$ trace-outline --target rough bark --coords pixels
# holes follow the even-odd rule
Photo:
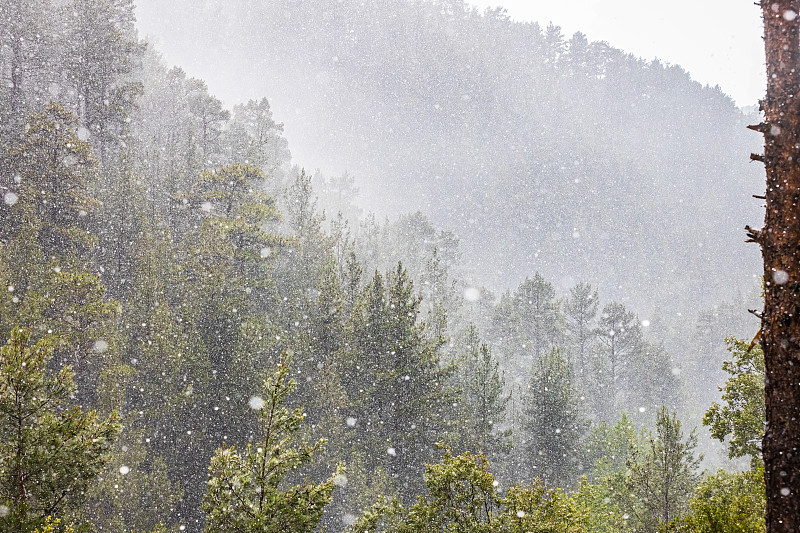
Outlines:
[[[800,531],[800,384],[800,225],[798,205],[800,194],[800,43],[798,36],[800,25],[800,0],[761,0],[767,67],[767,95],[761,106],[765,114],[765,123],[750,128],[765,134],[765,149],[763,157],[753,157],[766,165],[766,211],[764,228],[759,231],[748,228],[749,238],[761,245],[764,264],[765,298],[762,319],[761,340],[766,366],[766,407],[767,425],[763,441],[767,503],[766,520],[768,533]]]

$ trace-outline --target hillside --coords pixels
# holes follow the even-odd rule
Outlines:
[[[283,2],[171,2],[169,6],[146,0],[139,5],[140,32],[155,38],[168,57],[209,82],[210,88],[230,103],[263,94],[269,97],[277,119],[284,122],[296,163],[328,172],[351,172],[362,192],[360,203],[380,216],[422,210],[437,226],[457,232],[478,282],[505,289],[538,270],[565,288],[585,279],[648,314],[656,307],[673,311],[698,300],[708,305],[755,286],[753,276],[759,272],[757,248],[744,244],[743,225],[760,220],[759,204],[749,196],[761,189],[761,170],[747,159],[759,146],[758,136],[743,127],[751,121],[718,88],[702,87],[678,66],[643,61],[603,43],[588,42],[583,35],[562,36],[558,28],[512,22],[500,11],[480,13],[459,2],[393,0],[381,3],[304,1],[285,6]]]

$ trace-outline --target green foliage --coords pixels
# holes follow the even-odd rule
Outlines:
[[[218,449],[210,464],[208,487],[202,506],[207,515],[207,532],[313,532],[321,519],[324,508],[330,503],[333,488],[338,476],[343,476],[341,466],[333,477],[319,484],[306,482],[285,488],[283,484],[288,474],[312,461],[314,453],[324,448],[324,439],[312,444],[305,442],[293,443],[305,416],[300,408],[291,410],[284,406],[288,396],[295,388],[295,381],[289,378],[289,362],[284,358],[274,373],[264,381],[263,397],[253,397],[250,401],[251,407],[259,410],[259,424],[261,432],[256,445],[250,444],[243,454],[231,446]]]
[[[481,343],[477,329],[474,325],[470,324],[463,337],[464,351],[458,361],[459,384],[461,389],[461,405],[463,412],[462,444],[465,449],[481,453],[494,458],[511,450],[511,429],[501,430],[505,417],[506,406],[510,397],[504,393],[502,377],[499,370],[499,364],[486,344]]]
[[[534,366],[526,397],[523,424],[523,434],[526,465],[530,477],[539,476],[550,484],[565,488],[572,486],[577,480],[577,469],[580,464],[581,441],[588,428],[588,422],[582,418],[577,400],[577,394],[572,385],[570,368],[562,354],[556,348],[549,353],[542,356]]]
[[[76,133],[77,119],[58,104],[51,103],[40,113],[31,115],[27,122],[25,134],[20,144],[11,149],[8,156],[9,172],[16,178],[9,188],[19,200],[9,205],[5,201],[0,210],[0,234],[4,241],[22,239],[21,245],[38,246],[44,258],[57,254],[63,259],[70,255],[86,260],[97,239],[87,231],[89,215],[100,207],[89,191],[90,185],[98,178],[98,168],[88,143],[79,139]]]
[[[585,477],[580,481],[579,489],[572,496],[586,521],[586,528],[593,533],[621,533],[629,530],[628,525],[629,516],[623,512],[618,489],[620,484],[615,476],[605,478],[596,484],[589,483]]]
[[[722,404],[714,402],[705,414],[703,424],[709,427],[712,436],[721,441],[728,440],[728,454],[730,458],[750,456],[752,468],[756,468],[761,461],[760,441],[763,436],[766,421],[764,393],[764,360],[761,348],[758,344],[749,345],[746,341],[728,338],[726,342],[733,359],[723,362],[723,368],[730,376],[722,389]]]
[[[765,507],[764,471],[762,465],[748,471],[731,473],[721,470],[714,474],[709,474],[702,480],[689,504],[689,511],[683,518],[673,521],[670,530],[682,533],[765,533],[766,529],[764,517]]]
[[[553,285],[537,272],[532,279],[527,278],[513,294],[508,293],[503,295],[495,310],[492,321],[498,337],[505,340],[502,349],[520,356],[533,356],[537,358],[544,355],[560,343],[562,335],[562,318]]]
[[[594,481],[600,480],[618,473],[624,473],[627,467],[629,459],[635,454],[640,454],[644,452],[648,438],[643,427],[638,432],[631,420],[624,412],[613,426],[604,421],[593,427],[584,445],[584,452],[587,463],[592,468],[590,479]]]
[[[363,291],[347,326],[347,342],[342,354],[343,385],[350,401],[355,423],[355,435],[350,437],[367,456],[367,470],[371,471],[380,466],[396,481],[403,497],[408,499],[421,488],[423,465],[435,458],[435,443],[451,428],[455,393],[447,384],[451,382],[452,368],[440,366],[439,351],[443,339],[429,339],[426,324],[418,320],[420,299],[414,295],[413,286],[403,266],[399,264],[388,277],[388,286],[384,285],[384,277],[377,273]]]
[[[65,366],[55,375],[48,375],[47,366],[54,347],[47,339],[29,347],[30,331],[18,328],[13,331],[7,344],[0,351],[0,430],[4,436],[0,449],[0,505],[7,507],[7,513],[0,517],[0,530],[30,531],[45,524],[46,517],[60,514],[74,507],[83,497],[91,481],[103,471],[113,443],[120,430],[115,413],[101,421],[94,411],[83,412],[77,407],[69,407],[70,399],[75,393],[72,370]]]
[[[547,489],[539,479],[529,486],[511,486],[504,496],[489,469],[489,463],[483,455],[472,455],[469,451],[454,457],[448,447],[440,464],[428,465],[425,473],[428,496],[420,496],[415,504],[406,510],[395,500],[382,500],[364,513],[350,531],[354,533],[380,532],[389,533],[425,533],[434,531],[492,533],[519,533],[531,531],[561,533],[581,533],[586,531],[587,512],[575,500],[559,490]]]
[[[651,434],[644,452],[634,452],[629,460],[629,467],[625,481],[634,505],[630,510],[637,530],[654,532],[687,511],[689,501],[699,480],[698,469],[702,456],[696,456],[694,450],[697,445],[697,436],[693,430],[685,439],[676,414],[670,414],[666,407],[661,407],[656,416],[656,436]]]

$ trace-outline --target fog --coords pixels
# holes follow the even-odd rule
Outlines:
[[[0,287],[0,332],[8,342],[0,357],[0,425],[18,440],[0,447],[0,530],[49,531],[71,524],[97,531],[384,531],[472,530],[482,523],[488,532],[542,530],[578,515],[573,531],[660,532],[670,520],[689,525],[711,492],[741,485],[759,506],[758,440],[763,423],[763,360],[756,343],[762,272],[758,247],[745,241],[745,225],[760,226],[764,169],[750,160],[763,141],[745,126],[760,122],[756,106],[740,107],[721,88],[697,83],[685,68],[548,24],[513,19],[501,8],[482,10],[451,0],[301,0],[290,2],[239,0],[38,0],[22,4],[0,0]],[[446,509],[474,480],[487,506],[452,513]],[[37,460],[18,473],[28,444]],[[675,462],[657,464],[665,448]]]
[[[229,105],[266,96],[285,131],[295,163],[330,176],[348,172],[359,191],[357,205],[381,218],[420,210],[439,227],[457,233],[476,281],[498,289],[509,288],[539,270],[565,290],[580,279],[590,282],[649,317],[657,307],[672,315],[686,308],[688,295],[706,307],[758,286],[758,249],[744,244],[742,227],[760,221],[760,203],[746,198],[760,187],[762,171],[747,158],[758,149],[759,137],[742,127],[755,118],[744,115],[721,91],[694,83],[680,66],[638,60],[634,55],[544,26],[511,22],[500,12],[484,16],[455,4],[428,8],[392,2],[369,6],[303,2],[291,8],[277,4],[225,3],[161,3],[139,1],[140,31],[154,40],[170,62],[207,81],[213,92]]]

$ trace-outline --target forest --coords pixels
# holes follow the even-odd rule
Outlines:
[[[319,145],[326,136],[348,139],[338,156],[355,174],[299,166],[266,93],[228,107],[200,80],[165,62],[156,47],[138,34],[134,0],[0,0],[0,384],[0,532],[432,532],[764,532],[764,360],[747,307],[758,305],[760,286],[750,273],[755,262],[726,231],[753,212],[741,206],[758,181],[739,165],[757,142],[744,128],[754,113],[740,110],[718,88],[702,87],[678,67],[648,62],[579,35],[566,39],[557,28],[511,22],[498,10],[479,13],[460,1],[394,0],[369,6],[357,1],[299,2],[285,13],[278,2],[235,2],[224,13],[201,1],[198,18],[175,31],[204,39],[214,26],[232,49],[253,38],[267,49],[260,74],[331,111],[319,116]],[[177,0],[164,5],[167,21],[192,3]],[[360,183],[381,193],[366,210]],[[330,91],[319,95],[307,76],[322,80]],[[279,75],[278,60],[294,62],[294,69]],[[711,187],[722,176],[733,176],[724,190]]]

